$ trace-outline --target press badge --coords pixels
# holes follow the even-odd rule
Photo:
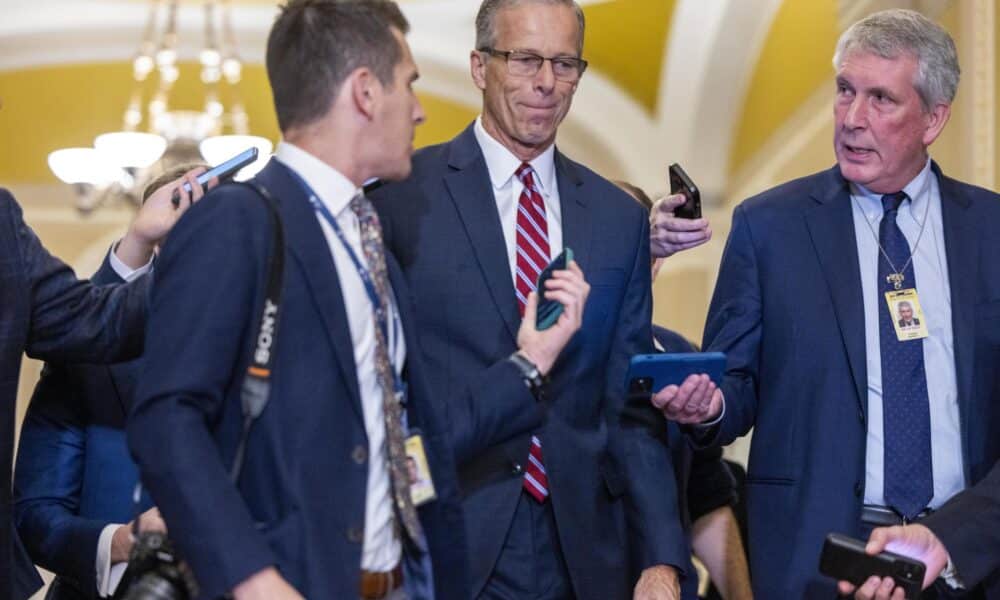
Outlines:
[[[420,506],[437,498],[425,453],[421,435],[417,433],[410,436],[406,439],[405,448],[408,475],[410,485],[411,499],[414,506]]]
[[[928,330],[917,292],[914,288],[886,292],[885,296],[898,340],[903,341],[915,340],[928,337]]]

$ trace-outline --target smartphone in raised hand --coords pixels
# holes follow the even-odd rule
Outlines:
[[[670,165],[668,171],[670,184],[671,194],[681,194],[685,196],[686,200],[684,204],[674,209],[674,216],[679,218],[690,219],[699,219],[702,215],[700,197],[700,192],[697,187],[679,164],[675,163]]]
[[[258,156],[258,148],[252,147],[197,176],[196,182],[204,188],[213,178],[218,177],[219,181],[221,182],[235,175],[239,170],[255,161]],[[179,207],[180,197],[179,191],[175,189],[171,197],[171,201],[175,207]],[[189,195],[192,191],[191,186],[188,182],[184,182],[182,187]]]

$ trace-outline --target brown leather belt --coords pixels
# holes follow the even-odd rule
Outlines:
[[[874,505],[863,505],[861,515],[861,521],[866,524],[879,527],[903,525],[920,520],[927,516],[933,511],[927,508],[912,519],[906,519],[890,507]]]
[[[361,570],[360,589],[360,598],[363,600],[380,600],[401,586],[403,581],[403,571],[400,563],[390,571],[384,572],[373,572]]]

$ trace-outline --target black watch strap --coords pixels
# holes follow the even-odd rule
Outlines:
[[[507,359],[517,367],[520,372],[525,384],[532,393],[538,397],[545,383],[545,378],[541,373],[537,366],[519,352],[515,352]]]

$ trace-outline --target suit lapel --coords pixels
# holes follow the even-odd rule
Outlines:
[[[479,266],[490,292],[497,310],[503,319],[512,340],[516,340],[520,319],[505,241],[485,160],[475,138],[471,125],[451,143],[449,158],[450,173],[445,175],[444,182],[462,222]]]
[[[350,403],[359,418],[363,418],[356,368],[350,334],[350,329],[343,295],[331,250],[305,193],[289,172],[287,167],[273,158],[268,166],[258,175],[259,181],[264,184],[278,201],[285,231],[285,240],[289,251],[302,266],[306,282],[320,315],[339,369],[349,389]],[[286,290],[288,268],[286,263]]]
[[[954,357],[956,372],[960,420],[963,425],[968,422],[972,395],[975,336],[974,307],[979,261],[975,216],[969,208],[972,202],[962,191],[955,181],[942,175],[938,166],[932,163],[933,171],[938,178],[941,201],[942,217],[951,295]]]
[[[827,172],[823,185],[813,192],[814,205],[805,211],[806,223],[827,283],[855,387],[857,400],[860,409],[867,419],[867,379],[864,310],[856,240],[848,184],[840,175],[839,168],[835,167]]]
[[[577,167],[557,150],[555,154],[555,162],[558,187],[559,191],[563,234],[563,246],[573,249],[574,258],[586,275],[590,256],[592,237],[592,227],[593,221],[590,217],[582,183],[576,171]]]

